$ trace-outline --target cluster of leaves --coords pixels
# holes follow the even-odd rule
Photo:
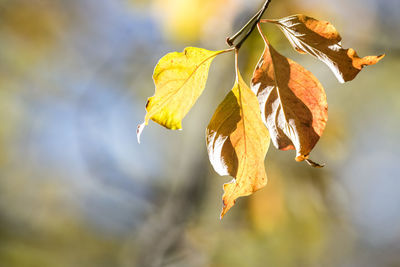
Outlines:
[[[282,55],[273,48],[261,30],[261,23],[272,23],[280,28],[297,52],[311,55],[323,62],[332,70],[339,82],[343,83],[354,79],[364,66],[375,64],[385,55],[360,58],[353,49],[344,49],[341,44],[341,37],[331,23],[314,19],[304,15],[295,15],[276,20],[261,20],[262,13],[260,10],[252,21],[253,25],[248,34],[257,26],[259,32],[265,43],[265,49],[256,67],[249,87],[242,78],[238,66],[238,55],[239,49],[246,37],[236,45],[228,38],[229,50],[211,51],[200,48],[188,47],[181,53],[176,52],[168,54],[161,59],[155,68],[153,76],[156,88],[154,96],[149,98],[146,107],[147,112],[144,122],[138,126],[138,141],[145,125],[151,120],[169,129],[182,129],[181,122],[204,90],[210,65],[214,58],[222,53],[235,52],[236,83],[216,110],[206,130],[206,142],[210,161],[216,172],[222,176],[229,175],[235,179],[224,185],[222,218],[233,205],[238,197],[247,196],[264,187],[267,183],[264,161],[271,140],[275,147],[281,150],[296,150],[295,161],[307,161],[313,167],[323,167],[309,159],[309,155],[323,133],[328,119],[326,95],[322,86],[314,75],[296,62]]]

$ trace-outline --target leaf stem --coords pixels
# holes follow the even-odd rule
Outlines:
[[[242,45],[247,39],[253,31],[261,19],[263,15],[267,9],[269,5],[272,0],[266,0],[262,7],[245,25],[235,34],[231,37],[227,38],[227,43],[230,47],[234,47],[239,50]],[[244,35],[242,39],[235,44],[234,43],[234,42],[238,37],[242,35],[243,33]],[[244,33],[250,26],[250,29],[244,34]]]
[[[239,71],[238,56],[239,49],[238,48],[234,48],[235,52],[235,67],[236,79],[236,83],[239,83]]]

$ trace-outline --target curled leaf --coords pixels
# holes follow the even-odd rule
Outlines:
[[[325,128],[328,116],[327,113],[327,100],[323,87],[313,74],[297,63],[279,54],[268,42],[265,37],[259,29],[262,36],[265,42],[265,50],[255,70],[251,83],[251,87],[253,91],[257,96],[261,110],[262,118],[269,131],[274,146],[282,150],[296,149],[296,161],[307,160],[310,152],[318,141]]]
[[[216,172],[220,175],[229,175],[235,178],[231,182],[224,185],[223,207],[221,219],[234,204],[237,198],[249,195],[268,184],[265,170],[264,161],[269,145],[270,140],[268,132],[262,122],[259,108],[257,98],[243,80],[239,72],[237,70],[237,80],[232,90],[218,107],[209,124],[206,131],[206,141],[210,161]]]
[[[307,53],[315,57],[325,63],[335,75],[339,82],[343,83],[354,79],[364,66],[376,64],[385,55],[375,56],[368,56],[361,58],[358,56],[354,49],[344,49],[341,44],[341,37],[333,25],[326,21],[320,21],[310,17],[301,14],[291,16],[276,20],[263,20],[276,24],[283,32],[288,39],[295,50],[301,53]]]
[[[182,128],[181,121],[189,111],[203,91],[207,80],[209,68],[213,59],[218,55],[230,50],[218,51],[210,51],[202,48],[188,47],[182,53],[176,52],[170,53],[160,59],[154,70],[153,78],[155,85],[155,94],[148,99],[146,106],[147,113],[143,124],[139,125],[137,132],[139,142],[140,140],[140,135],[144,127],[150,119],[167,128],[174,130]]]

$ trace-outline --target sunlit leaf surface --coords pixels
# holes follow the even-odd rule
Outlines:
[[[205,49],[192,47],[188,47],[182,53],[176,52],[170,53],[161,58],[154,70],[153,79],[156,87],[154,96],[150,97],[147,102],[146,107],[147,112],[144,123],[138,126],[138,140],[143,129],[150,119],[167,128],[174,130],[182,128],[181,121],[189,111],[203,91],[205,87],[208,75],[209,68],[212,61],[217,55],[225,51],[209,51]]]
[[[321,136],[326,125],[327,119],[327,100],[324,90],[322,86],[313,74],[292,60],[285,57],[278,53],[268,42],[264,36],[265,44],[265,50],[255,70],[251,83],[251,88],[258,98],[262,114],[262,118],[270,133],[273,144],[279,149],[286,150],[291,149],[295,149],[297,153],[296,160],[301,161],[307,159],[309,154]]]
[[[281,29],[288,39],[293,47],[300,53],[307,53],[315,57],[323,62],[332,70],[339,82],[343,83],[354,79],[364,66],[373,65],[385,56],[384,55],[376,56],[368,56],[360,58],[354,49],[344,49],[341,44],[341,37],[333,25],[326,21],[320,21],[304,15],[295,15],[276,20],[267,20],[277,25]]]
[[[237,198],[249,195],[268,184],[264,165],[264,161],[269,145],[270,140],[268,132],[261,119],[257,98],[243,80],[238,71],[236,82],[232,90],[218,107],[209,124],[206,131],[206,139],[208,152],[211,163],[218,174],[223,175],[229,175],[235,178],[231,182],[224,185],[223,208],[221,215],[221,219],[234,204]]]

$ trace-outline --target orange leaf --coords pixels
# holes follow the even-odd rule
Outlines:
[[[341,44],[341,37],[333,25],[326,21],[320,21],[304,15],[294,15],[277,20],[263,20],[263,22],[270,22],[276,24],[281,29],[288,39],[295,50],[301,53],[307,53],[315,57],[325,63],[332,71],[340,82],[343,83],[354,79],[364,66],[376,64],[385,55],[375,56],[367,56],[360,59],[354,49],[344,49]]]
[[[268,42],[259,28],[261,34],[265,42],[265,50],[255,70],[251,83],[251,87],[253,91],[257,96],[261,108],[262,118],[270,133],[273,144],[279,149],[283,150],[296,149],[297,153],[296,158],[297,161],[307,160],[309,154],[321,136],[326,125],[327,119],[327,100],[324,90],[322,86],[312,73],[307,70],[297,63],[279,54]]]
[[[206,131],[206,139],[208,152],[210,160],[216,172],[221,175],[231,175],[236,179],[224,185],[223,207],[221,219],[233,205],[238,197],[250,195],[267,184],[267,178],[264,165],[264,161],[270,142],[268,131],[263,124],[257,99],[255,95],[245,83],[237,70],[237,77],[235,85],[232,90],[218,107],[209,124]]]

